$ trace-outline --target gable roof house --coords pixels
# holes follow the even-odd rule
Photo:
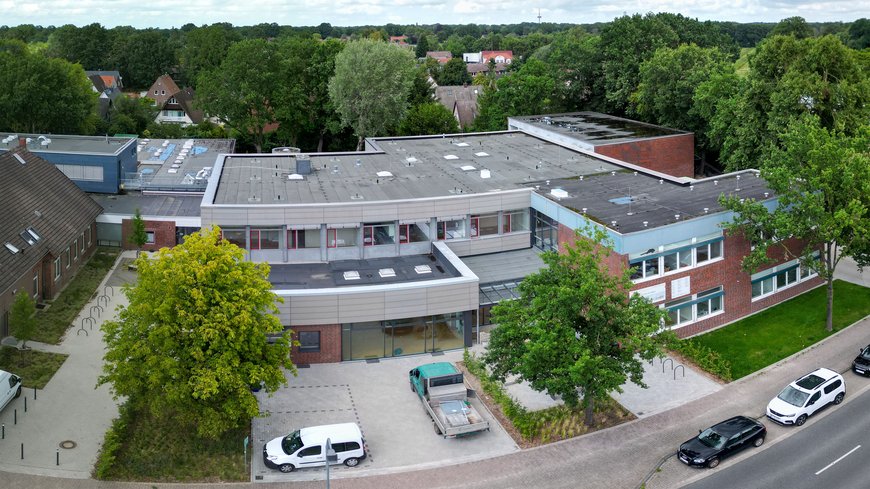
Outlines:
[[[110,111],[113,106],[116,99],[122,95],[122,90],[123,86],[120,73],[116,71],[87,71],[85,72],[92,85],[92,89],[99,94],[98,103],[98,113],[103,119],[107,119]]]
[[[511,50],[501,50],[499,51],[481,51],[480,56],[480,62],[487,63],[491,60],[493,60],[498,64],[502,63],[507,64],[511,64],[512,62],[513,54]]]
[[[444,64],[451,60],[453,56],[450,51],[426,51],[426,58],[432,58],[439,62],[440,64]]]
[[[96,218],[102,211],[102,207],[85,194],[53,164],[28,151],[22,146],[0,153],[0,207],[3,211],[0,215],[0,336],[4,337],[10,335],[9,311],[17,293],[24,291],[38,302],[55,297],[70,280],[96,248]]]
[[[145,95],[155,101],[155,105],[159,111],[154,120],[159,123],[173,123],[185,125],[198,124],[204,119],[203,112],[194,108],[195,91],[189,87],[181,90],[169,74],[164,74],[154,82]]]
[[[475,85],[470,86],[440,86],[436,88],[435,93],[436,99],[446,108],[451,111],[463,130],[471,126],[478,114],[478,106],[477,99],[482,87]]]

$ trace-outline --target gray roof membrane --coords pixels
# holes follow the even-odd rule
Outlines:
[[[368,285],[383,285],[393,283],[402,283],[460,277],[461,275],[450,266],[444,263],[433,254],[357,260],[343,260],[326,263],[286,264],[271,264],[269,279],[274,289],[284,290],[291,289],[312,289]],[[359,279],[345,279],[345,272],[357,272]],[[428,273],[417,273],[416,267],[428,267]],[[392,276],[387,272],[382,275],[381,270],[391,270],[396,275]]]

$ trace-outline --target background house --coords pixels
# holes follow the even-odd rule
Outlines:
[[[86,71],[86,75],[91,82],[94,91],[99,94],[98,103],[98,113],[102,118],[106,119],[116,99],[122,95],[122,91],[123,85],[119,71]]]
[[[164,74],[156,80],[144,95],[154,101],[158,111],[155,121],[159,123],[173,123],[187,125],[200,123],[204,119],[202,110],[194,110],[193,103],[195,96],[195,91],[191,88],[180,89],[169,74]]]
[[[426,56],[428,58],[432,58],[439,62],[440,64],[444,64],[448,62],[452,57],[452,53],[448,51],[427,51]]]
[[[478,114],[478,105],[477,100],[478,96],[481,91],[481,87],[476,85],[469,86],[440,86],[436,88],[435,93],[436,99],[446,108],[452,112],[463,130],[471,126]]]
[[[103,210],[51,163],[21,147],[0,153],[0,206],[3,210],[0,214],[0,336],[10,335],[9,310],[18,291],[25,291],[37,302],[56,297],[96,248],[95,219]]]

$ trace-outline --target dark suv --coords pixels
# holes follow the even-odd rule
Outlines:
[[[859,354],[853,361],[852,368],[854,372],[860,375],[870,375],[870,345],[869,345],[863,349],[859,350]]]
[[[715,425],[703,431],[696,437],[687,441],[681,445],[677,454],[680,461],[691,466],[706,466],[710,468],[716,468],[722,459],[735,453],[749,446],[759,447],[763,444],[767,430],[764,425],[756,420],[743,416],[736,416]]]

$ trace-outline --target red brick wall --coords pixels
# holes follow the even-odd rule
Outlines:
[[[146,244],[141,247],[142,251],[156,251],[164,247],[174,247],[176,244],[176,226],[174,222],[170,221],[155,221],[145,220],[144,225],[146,231],[153,231],[155,234],[155,242],[152,244]],[[124,219],[122,222],[122,248],[128,250],[135,250],[136,246],[129,241],[132,231],[132,219]]]
[[[722,285],[724,293],[723,313],[674,329],[675,333],[683,338],[704,332],[734,321],[789,299],[823,283],[823,280],[817,277],[800,283],[753,302],[751,295],[751,284],[750,275],[742,270],[741,265],[743,257],[750,252],[750,244],[741,236],[728,236],[723,242],[723,259],[699,267],[638,283],[633,286],[632,290],[642,289],[664,283],[666,287],[665,303],[677,298],[671,295],[671,281],[690,276],[690,295]],[[628,256],[612,253],[605,262],[609,269],[615,271],[628,265]],[[560,224],[558,237],[560,251],[574,240],[574,231]],[[763,268],[769,268],[790,260],[782,251],[774,249],[768,254],[774,261]],[[798,250],[801,244],[795,240],[787,243],[791,249]]]
[[[652,170],[678,177],[694,177],[694,135],[690,133],[644,140],[596,146],[594,152],[627,162],[639,165]]]
[[[329,324],[325,325],[303,326],[290,326],[294,332],[293,339],[298,339],[297,333],[301,331],[320,331],[320,352],[300,352],[297,346],[292,347],[291,358],[294,364],[333,363],[342,361],[341,354],[341,324]]]

